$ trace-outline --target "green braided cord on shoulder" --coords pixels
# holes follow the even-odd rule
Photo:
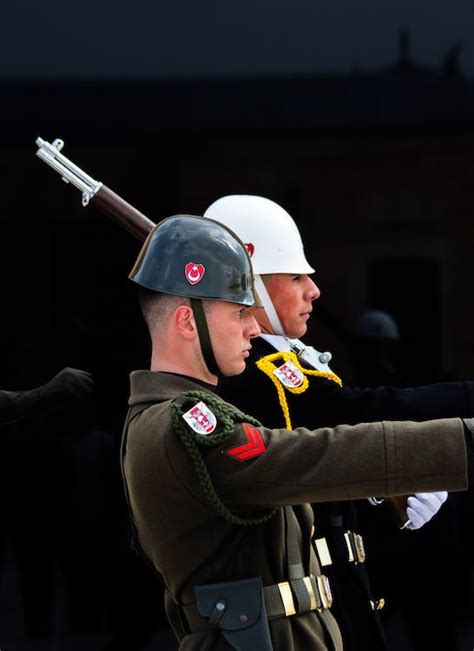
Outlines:
[[[278,509],[274,509],[259,517],[241,517],[231,512],[224,504],[218,496],[198,446],[207,447],[219,445],[234,433],[235,423],[247,422],[257,427],[261,425],[255,418],[246,415],[205,391],[188,391],[180,396],[171,406],[173,427],[180,437],[196,469],[201,486],[212,508],[222,517],[233,524],[248,526],[261,524],[271,519]],[[193,434],[186,425],[182,418],[184,411],[183,407],[186,403],[190,403],[189,407],[202,401],[211,408],[218,421],[219,425],[224,425],[214,434],[203,436]]]

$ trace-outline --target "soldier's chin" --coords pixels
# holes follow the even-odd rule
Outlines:
[[[229,377],[239,375],[244,372],[246,368],[246,364],[245,360],[242,360],[240,364],[236,364],[231,368],[233,369],[226,369],[223,373],[224,376]]]
[[[308,328],[306,323],[302,324],[298,327],[296,327],[289,332],[286,332],[286,336],[290,338],[291,339],[299,339],[305,335],[307,331]]]

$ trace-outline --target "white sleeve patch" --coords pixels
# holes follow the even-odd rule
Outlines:
[[[203,401],[201,401],[181,416],[185,420],[192,430],[201,435],[205,436],[211,434],[216,429],[217,421],[216,417]]]

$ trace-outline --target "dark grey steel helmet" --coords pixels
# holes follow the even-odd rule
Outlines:
[[[255,292],[250,258],[244,244],[228,227],[207,218],[189,215],[177,215],[168,218],[157,224],[150,233],[130,274],[130,278],[140,286],[159,292],[197,299],[206,299],[227,301],[247,306],[261,306],[260,302]]]
[[[164,220],[155,226],[149,235],[130,274],[130,278],[140,286],[156,292],[186,297],[190,299],[196,322],[203,356],[209,371],[215,375],[219,375],[220,371],[213,352],[212,343],[202,303],[202,299],[226,301],[250,307],[262,307],[254,288],[254,282],[250,258],[244,244],[227,226],[206,218],[188,215],[177,215]]]

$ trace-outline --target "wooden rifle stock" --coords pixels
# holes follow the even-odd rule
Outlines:
[[[109,216],[117,223],[124,228],[141,241],[144,241],[155,224],[139,211],[125,201],[118,195],[105,186],[103,184],[91,200],[91,203],[94,204]],[[391,497],[387,499],[388,507],[397,526],[402,530],[410,522],[406,512],[408,495]]]
[[[96,193],[90,200],[90,204],[96,206],[105,213],[117,223],[139,240],[143,242],[155,224],[142,213],[136,209],[115,193],[103,184]]]
[[[401,529],[405,528],[410,521],[406,512],[408,495],[404,495],[402,496],[398,496],[392,497],[387,499],[388,505],[394,519],[398,527]]]
[[[95,180],[62,154],[60,153],[64,145],[62,140],[56,139],[52,144],[38,137],[36,143],[38,147],[37,155],[57,172],[61,175],[64,181],[72,184],[82,192],[84,207],[90,203],[94,205],[109,216],[114,221],[143,243],[155,224],[143,214],[102,183]],[[406,514],[406,507],[407,495],[388,499],[389,504],[398,525],[401,529],[409,522]]]

